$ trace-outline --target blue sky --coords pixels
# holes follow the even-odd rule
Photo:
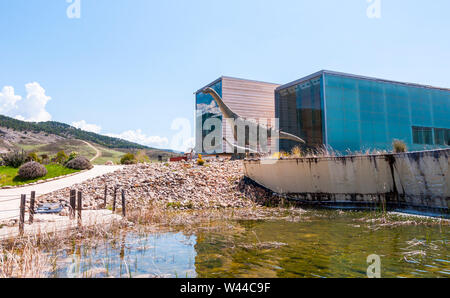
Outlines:
[[[111,0],[81,0],[81,19],[68,19],[66,11],[69,4],[64,0],[0,0],[0,112],[28,120],[53,120],[68,123],[78,123],[81,127],[159,147],[181,149],[181,143],[172,141],[179,130],[172,130],[174,119],[178,124],[190,121],[191,133],[185,134],[185,139],[193,135],[194,91],[222,75],[232,76],[277,83],[286,83],[322,69],[326,69],[396,80],[446,87],[450,87],[450,17],[450,0],[421,1],[415,0],[381,0],[381,18],[368,18],[367,8],[375,3],[364,0],[267,1],[263,0],[191,1]]]

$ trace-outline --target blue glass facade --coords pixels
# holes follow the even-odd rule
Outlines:
[[[316,123],[321,116],[322,123],[322,144],[341,152],[351,151],[353,152],[377,149],[382,150],[392,150],[392,143],[395,138],[404,141],[410,150],[420,150],[446,146],[450,146],[450,90],[388,81],[323,71],[307,78],[278,88],[276,92],[276,113],[280,120],[280,128],[287,132],[294,133],[304,138],[310,146],[317,147],[320,140],[318,136],[318,127],[309,123]],[[315,103],[320,102],[320,107],[314,104],[314,110],[321,113],[320,117],[315,113],[311,120],[307,115],[310,107],[303,105],[305,88],[311,90],[314,81],[319,82],[314,89]],[[289,151],[295,144],[281,141],[280,148],[285,151]]]
[[[319,76],[307,80],[276,92],[276,118],[280,119],[280,126],[283,131],[299,136],[306,141],[308,145],[315,147],[321,146],[324,142],[324,126],[325,124],[323,114],[323,78]],[[280,140],[280,146],[281,150],[290,151],[285,148],[291,148],[299,144],[292,141]]]
[[[208,127],[204,125],[206,121],[211,118],[218,118],[222,125],[222,115],[216,103],[213,98],[209,94],[205,94],[201,92],[196,92],[196,128],[195,130],[197,135],[196,138],[196,152],[206,152],[209,150],[205,150],[204,146],[203,141],[207,135],[211,133],[212,131],[217,130],[219,137],[215,139],[213,139],[210,145],[214,148],[214,152],[207,152],[212,154],[221,153],[223,152],[223,140],[222,126],[218,127],[211,126],[208,130]],[[209,86],[217,92],[222,97],[222,81],[218,80]],[[203,129],[198,129],[201,127]]]

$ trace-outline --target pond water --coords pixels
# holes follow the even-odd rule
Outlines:
[[[54,277],[149,277],[153,276],[168,277],[308,277],[328,278],[341,277],[367,277],[368,255],[379,255],[381,262],[381,277],[450,277],[449,227],[444,225],[401,225],[389,226],[367,220],[368,213],[359,212],[319,211],[305,216],[296,221],[274,220],[212,222],[198,227],[193,233],[188,234],[181,230],[164,234],[141,235],[131,232],[124,235],[122,239],[104,243],[94,248],[77,247],[73,250],[58,252],[59,258],[54,270],[50,275]]]

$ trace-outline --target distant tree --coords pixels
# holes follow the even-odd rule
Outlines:
[[[136,164],[137,162],[135,155],[131,153],[127,153],[121,158],[120,163],[124,165],[127,165]]]
[[[144,150],[140,150],[136,153],[135,158],[138,163],[149,163],[150,161],[149,157],[147,156],[145,151]]]

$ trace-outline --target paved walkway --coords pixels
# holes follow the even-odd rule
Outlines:
[[[120,170],[124,166],[94,166],[94,168],[88,171],[80,173],[79,174],[53,181],[35,185],[18,188],[0,190],[0,222],[2,221],[19,217],[20,199],[21,194],[26,194],[28,199],[32,191],[36,191],[36,197],[69,187],[75,184],[81,183],[87,180]]]

